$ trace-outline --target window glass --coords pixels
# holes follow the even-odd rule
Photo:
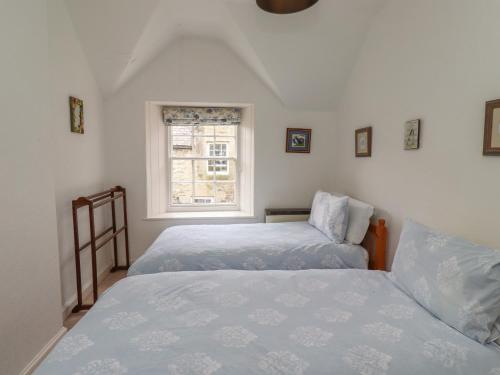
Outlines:
[[[177,125],[169,127],[169,180],[171,184],[171,195],[168,199],[172,205],[228,205],[237,203],[237,141],[237,126],[228,125],[204,126],[187,126]]]

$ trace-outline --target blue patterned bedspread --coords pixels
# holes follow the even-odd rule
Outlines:
[[[221,271],[164,273],[131,277],[122,280],[100,298],[95,307],[61,340],[34,374],[41,375],[199,374],[297,374],[376,375],[473,375],[500,375],[500,350],[494,345],[484,346],[459,333],[434,317],[395,286],[384,272],[356,270],[307,270],[303,271]]]
[[[147,251],[129,268],[129,275],[145,274],[163,272],[231,269],[242,270],[278,270],[367,268],[367,251],[360,246],[347,244],[336,244],[315,228],[306,222],[294,222],[290,223],[214,225],[194,225],[170,227],[163,231]]]

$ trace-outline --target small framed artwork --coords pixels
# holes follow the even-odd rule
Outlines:
[[[486,103],[486,111],[485,120],[484,135],[483,154],[487,156],[500,156],[500,100],[494,100]]]
[[[311,129],[291,128],[287,128],[286,145],[286,153],[310,153],[311,141]]]
[[[79,99],[74,97],[69,97],[70,113],[70,124],[71,132],[82,134],[84,134],[84,124],[83,101]]]
[[[364,127],[366,128],[357,129],[355,132],[355,153],[356,157],[371,157],[372,149],[372,127]]]
[[[406,122],[405,126],[404,135],[404,150],[414,150],[419,149],[420,145],[420,131],[421,119],[416,119],[418,120],[413,120]]]

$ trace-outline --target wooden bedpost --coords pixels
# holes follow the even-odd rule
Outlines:
[[[373,257],[374,262],[373,263],[373,269],[378,270],[386,270],[386,260],[387,238],[387,229],[385,225],[385,219],[379,219],[376,228],[376,232],[377,240],[375,244],[375,253]]]
[[[372,223],[369,227],[365,237],[361,245],[368,251],[369,255],[369,263],[368,268],[371,270],[386,270],[386,259],[387,237],[388,232],[385,223],[385,219],[378,219],[376,223]]]

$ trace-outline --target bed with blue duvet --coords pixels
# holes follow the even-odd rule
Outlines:
[[[433,231],[412,221],[406,221],[391,272],[360,270],[286,270],[249,271],[233,270],[168,272],[128,277],[114,285],[56,346],[34,373],[40,375],[200,374],[294,374],[381,375],[445,375],[500,375],[500,252]]]
[[[148,274],[162,272],[219,270],[223,269],[244,270],[290,270],[313,269],[344,269],[348,268],[363,269],[376,265],[378,269],[384,269],[386,228],[383,224],[371,225],[370,221],[375,209],[366,203],[344,196],[318,191],[314,196],[309,222],[300,222],[217,225],[188,225],[176,226],[165,229],[144,254],[129,268],[129,275]],[[373,242],[364,243],[365,237],[376,233]]]
[[[500,374],[500,350],[494,343],[482,345],[454,329],[433,315],[394,284],[385,272],[356,270],[246,271],[219,271],[162,273],[129,277],[121,281],[99,299],[97,303],[57,345],[34,374],[39,375],[97,375],[146,374],[150,375],[179,374],[271,374],[410,375],[414,374],[467,375],[475,374],[496,375]]]
[[[160,272],[213,270],[226,269],[249,270],[280,270],[354,268],[367,269],[368,253],[362,246],[335,242],[313,226],[306,222],[289,222],[291,223],[212,225],[187,225],[170,227],[163,231],[146,252],[129,268],[129,275],[147,274]]]

